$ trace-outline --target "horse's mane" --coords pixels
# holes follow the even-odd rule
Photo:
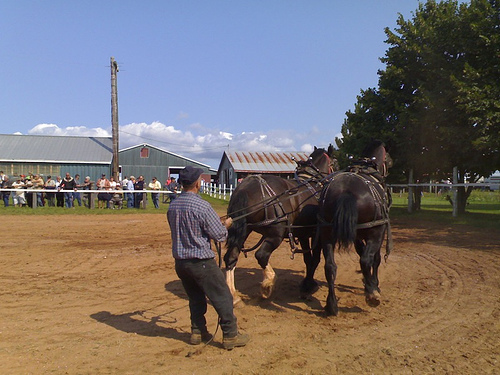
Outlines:
[[[386,146],[384,142],[380,140],[372,140],[364,149],[362,153],[362,157],[372,157],[374,154],[376,149],[383,145],[384,149]]]

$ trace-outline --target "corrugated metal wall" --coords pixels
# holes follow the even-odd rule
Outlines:
[[[188,165],[192,165],[203,169],[208,174],[210,174],[209,168],[184,158],[168,153],[164,151],[148,145],[143,145],[120,151],[119,156],[119,162],[123,177],[132,175],[136,177],[142,175],[147,184],[151,181],[152,177],[156,177],[164,186],[166,179],[173,175],[177,177],[178,171]],[[142,151],[140,149],[148,149]]]
[[[38,164],[30,163],[4,163],[0,165],[0,170],[2,170],[12,178],[22,174],[27,175],[30,173],[42,175],[45,181],[46,176],[50,175],[53,177],[60,176],[64,178],[65,174],[68,173],[73,177],[78,173],[81,177],[81,182],[86,176],[90,176],[92,181],[96,181],[104,172],[109,178],[111,171],[111,165],[91,164],[72,164],[36,163]]]

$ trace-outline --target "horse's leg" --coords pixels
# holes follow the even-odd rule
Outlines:
[[[306,275],[304,279],[301,284],[300,289],[301,298],[306,298],[310,295],[314,293],[318,290],[318,283],[314,279],[314,275],[318,265],[320,261],[321,253],[321,247],[318,243],[311,251],[308,238],[303,238],[298,240],[300,241],[302,250],[304,250],[303,256],[304,262],[306,266]]]
[[[380,263],[380,249],[382,242],[378,239],[368,239],[363,249],[359,248],[361,241],[356,241],[356,249],[360,257],[360,264],[364,279],[363,278],[365,289],[365,299],[368,305],[372,307],[376,307],[381,303],[381,298],[378,286],[378,276],[376,276],[374,271],[377,271]]]
[[[235,305],[242,300],[240,296],[239,296],[235,287],[234,277],[234,273],[241,249],[245,241],[249,234],[248,232],[243,239],[238,241],[238,245],[228,249],[224,256],[224,260],[226,269],[226,282],[233,297],[233,305]]]
[[[231,268],[233,269],[227,269],[226,272],[226,282],[233,297],[233,305],[235,305],[240,302],[241,302],[241,297],[239,296],[235,287],[234,280],[234,272],[236,267]]]
[[[263,270],[263,280],[261,286],[261,293],[262,297],[266,299],[270,297],[274,288],[277,277],[273,269],[269,263],[269,259],[272,252],[281,244],[283,236],[267,236],[260,248],[256,252],[255,256],[259,264]]]
[[[330,228],[322,230],[322,243],[323,253],[325,260],[325,267],[324,265],[325,275],[328,286],[328,294],[326,302],[325,309],[327,315],[338,315],[338,310],[337,299],[335,293],[335,283],[337,267],[334,258],[334,250],[336,241],[333,237]]]

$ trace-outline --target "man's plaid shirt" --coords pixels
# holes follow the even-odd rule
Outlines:
[[[211,248],[210,240],[213,239],[220,242],[226,240],[228,234],[227,230],[216,213],[208,202],[204,200],[197,194],[189,192],[182,192],[170,205],[167,215],[168,222],[171,230],[172,244],[172,251],[174,259],[205,259],[214,258],[215,254]]]

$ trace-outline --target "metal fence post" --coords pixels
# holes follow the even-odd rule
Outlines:
[[[456,167],[453,167],[453,185],[452,189],[453,201],[453,211],[452,216],[457,218],[458,214],[458,204],[457,200],[458,196],[458,187],[454,184],[458,184],[458,167],[454,166]]]

